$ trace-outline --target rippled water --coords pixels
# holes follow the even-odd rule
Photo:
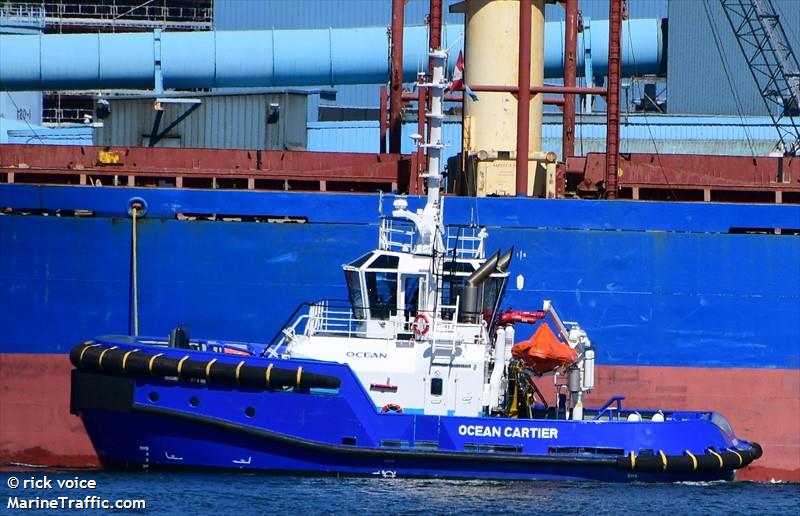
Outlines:
[[[657,484],[617,484],[594,482],[518,481],[471,481],[275,476],[228,473],[127,473],[97,472],[58,473],[38,471],[0,473],[2,479],[0,515],[28,512],[8,507],[10,497],[52,499],[61,496],[82,500],[93,495],[106,499],[144,499],[148,509],[126,512],[160,514],[295,514],[302,515],[362,513],[375,514],[465,514],[488,513],[519,514],[608,514],[649,512],[683,514],[737,513],[742,514],[800,514],[800,485],[740,482]],[[31,478],[42,479],[45,475],[54,483],[53,489],[8,488],[10,476],[22,481]],[[55,479],[76,478],[96,481],[97,488],[70,490],[56,487]],[[84,512],[74,511],[46,510],[48,514]]]

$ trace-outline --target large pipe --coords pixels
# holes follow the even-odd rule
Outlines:
[[[389,130],[389,153],[400,153],[401,151],[403,92],[403,50],[404,36],[403,32],[404,24],[404,0],[392,0],[391,41],[390,99]]]
[[[388,42],[385,26],[353,29],[174,32],[159,33],[160,45],[154,33],[94,34],[0,35],[0,91],[14,91],[125,88],[132,89],[153,89],[156,75],[156,54],[160,52],[160,65],[164,88],[180,89],[230,87],[257,87],[344,84],[382,84],[386,82]],[[661,19],[628,20],[623,31],[623,71],[633,71],[634,48],[638,73],[660,73],[663,59]],[[405,82],[415,81],[418,68],[428,61],[427,26],[415,26],[404,29],[403,76]],[[563,22],[545,23],[544,77],[561,77],[563,68]],[[593,21],[593,67],[597,75],[604,75],[607,67],[607,21]],[[464,29],[462,25],[446,25],[442,44],[456,41]],[[580,72],[583,68],[583,55],[578,55],[577,65]],[[632,36],[633,46],[627,42],[628,33]],[[579,49],[583,35],[578,36]]]
[[[565,33],[564,74],[564,87],[576,87],[577,66],[576,64],[577,48],[578,10],[578,0],[565,0],[565,21],[566,29]],[[574,154],[575,136],[576,101],[575,96],[571,94],[565,94],[564,99],[562,134],[562,162]]]
[[[511,164],[516,157],[518,172],[501,187],[495,184],[499,175],[491,164],[477,163],[476,175],[486,177],[485,190],[479,192],[480,196],[499,190],[526,196],[530,153],[541,150],[541,119],[543,111],[542,95],[532,96],[529,101],[519,91],[519,83],[527,81],[528,86],[541,87],[543,83],[544,0],[523,0],[525,11],[523,15],[520,0],[467,0],[465,7],[466,34],[465,77],[468,84],[515,87],[517,96],[487,87],[477,101],[467,96],[464,103],[464,137],[463,150],[467,156],[484,154],[500,156]],[[522,13],[523,25],[530,27],[521,35],[520,19]],[[521,54],[523,43],[530,47]],[[528,77],[520,77],[526,73],[520,70],[528,70]]]
[[[605,178],[606,198],[611,199],[617,199],[619,136],[619,128],[620,64],[620,38],[622,10],[621,5],[622,0],[610,0],[609,17],[611,25],[609,33],[609,50],[608,55],[609,69],[607,83],[607,127],[606,150],[606,171]]]
[[[531,55],[531,14],[532,4],[531,0],[519,0],[519,43],[518,76],[517,132],[516,153],[516,196],[527,196],[528,192],[529,146],[530,117]],[[539,128],[541,127],[541,119],[536,121]],[[539,133],[539,141],[541,137]]]

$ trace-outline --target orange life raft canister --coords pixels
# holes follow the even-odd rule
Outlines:
[[[512,349],[512,356],[522,361],[526,367],[540,374],[549,372],[563,366],[568,366],[574,363],[578,358],[577,352],[567,345],[561,342],[553,332],[548,324],[542,322],[530,339],[516,344]]]

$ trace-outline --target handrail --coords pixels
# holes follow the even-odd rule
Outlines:
[[[279,328],[279,329],[261,353],[261,357],[263,357],[275,346],[279,344],[280,340],[282,340],[284,335],[283,331],[291,324],[293,320],[297,318],[298,313],[305,307],[309,307],[314,303],[304,302],[299,305]]]
[[[617,404],[616,408],[618,416],[622,410],[622,402],[626,397],[617,395],[609,399],[600,409],[597,414],[594,418],[594,420],[598,420],[608,411],[612,404],[616,403]]]

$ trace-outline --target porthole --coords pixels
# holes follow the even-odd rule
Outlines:
[[[148,397],[150,401],[154,403],[158,401],[159,397],[158,393],[154,391],[153,391],[149,393]]]
[[[255,414],[255,409],[256,408],[248,406],[244,411],[246,416],[252,418]]]
[[[195,396],[194,396],[190,398],[189,402],[192,407],[198,407],[200,403],[200,402],[199,398]]]

